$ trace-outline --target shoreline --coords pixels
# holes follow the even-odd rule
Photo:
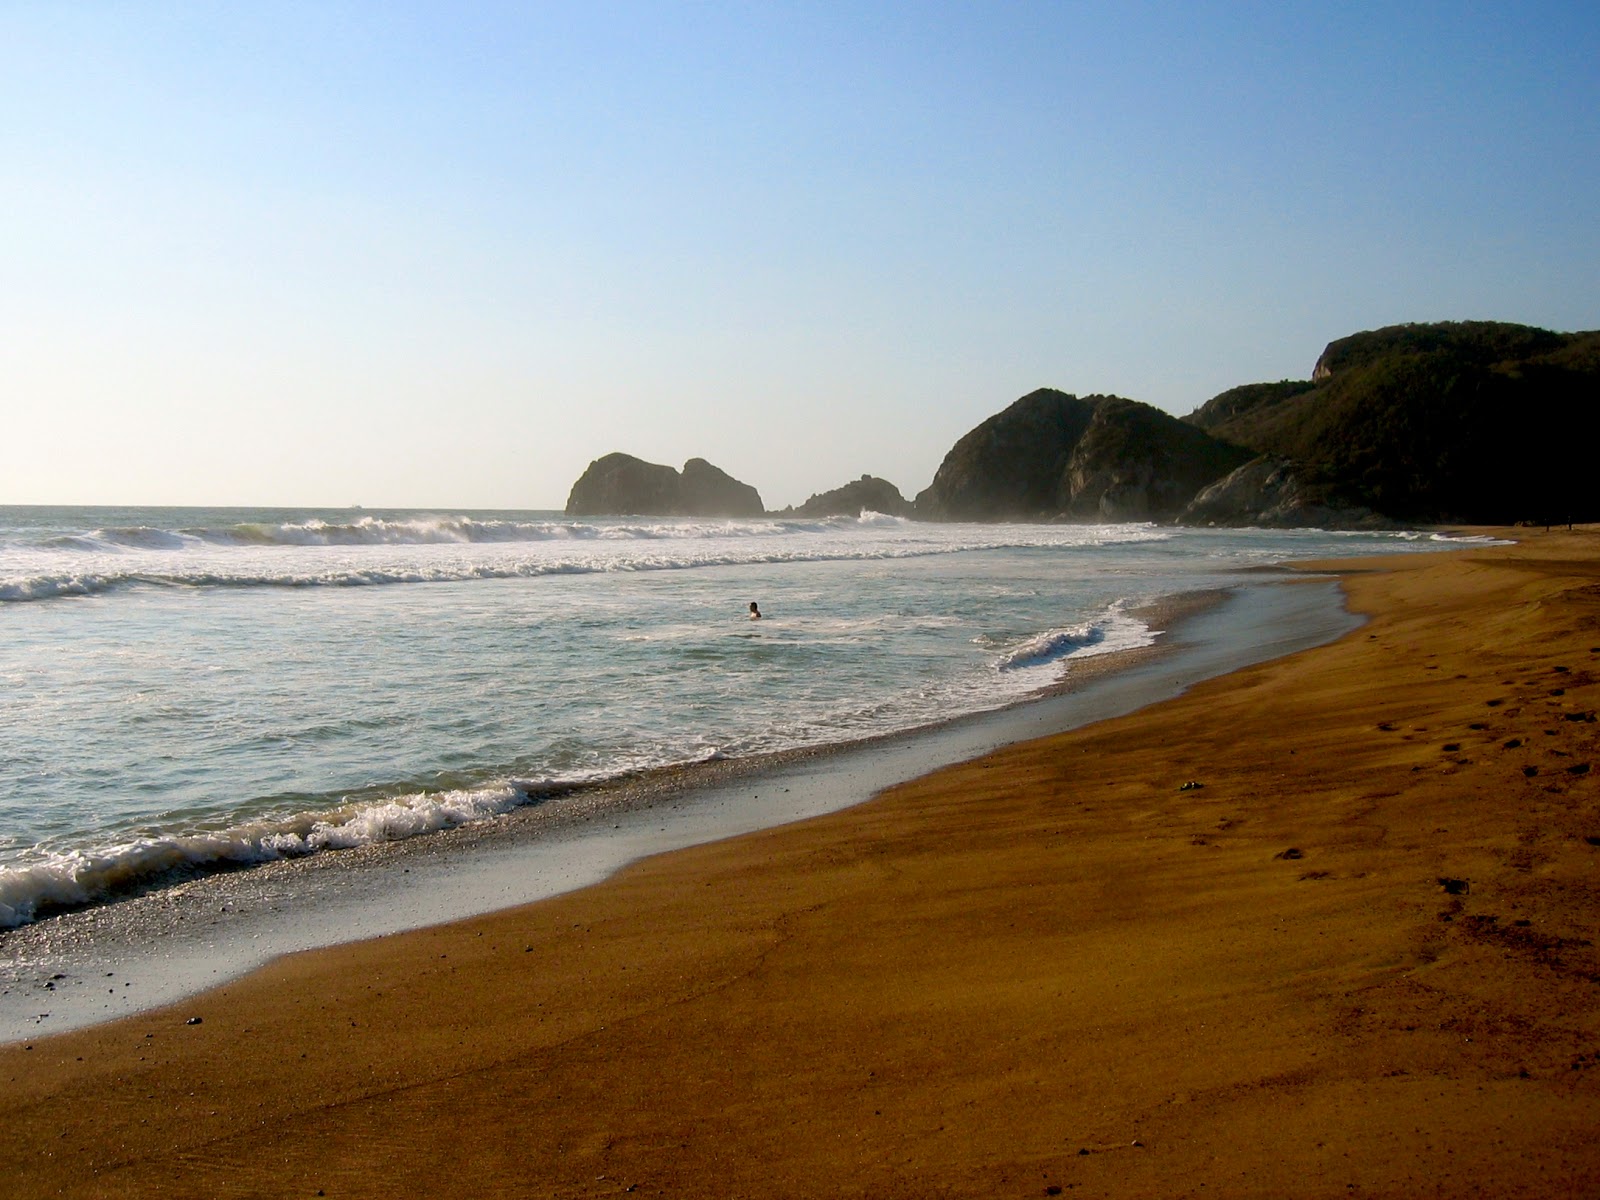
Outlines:
[[[450,1188],[471,1195],[1249,1196],[1590,1195],[1600,1186],[1599,892],[1593,887],[1600,842],[1600,528],[1499,547],[1328,564],[1367,624],[1333,642],[1196,683],[1176,697],[1065,733],[1014,744],[898,786],[844,812],[639,860],[592,889],[456,923],[286,958],[179,1008],[0,1050],[0,1172],[23,1194],[154,1194],[376,1196]]]
[[[1254,568],[1234,587],[1162,596],[1132,612],[1159,635],[1153,646],[1079,658],[1055,685],[1024,699],[940,723],[846,742],[665,768],[572,791],[492,818],[419,837],[227,870],[210,870],[124,898],[56,914],[0,933],[9,962],[0,969],[0,1045],[118,1020],[184,1000],[288,955],[468,919],[592,886],[641,858],[787,824],[862,804],[882,789],[1021,740],[1063,731],[1156,702],[1216,673],[1327,640],[1351,626],[1330,580],[1322,597],[1278,606],[1259,604],[1276,589],[1305,586],[1305,573]],[[1272,625],[1278,639],[1261,649],[1245,645],[1244,626]]]
[[[638,806],[635,797],[678,792],[741,772],[759,772],[772,766],[905,736],[915,736],[948,723],[1026,704],[1057,693],[1141,657],[1124,652],[1080,648],[1053,661],[1061,680],[949,717],[877,732],[769,750],[727,754],[625,770],[591,779],[535,778],[471,772],[478,780],[457,785],[465,790],[483,789],[520,797],[497,812],[488,812],[433,829],[364,839],[359,844],[331,845],[302,852],[240,854],[237,843],[263,837],[262,827],[301,828],[320,815],[335,815],[408,794],[405,789],[369,787],[352,794],[326,793],[322,804],[297,813],[244,819],[231,827],[149,832],[148,838],[158,862],[173,858],[158,852],[167,845],[176,846],[177,865],[145,867],[123,847],[89,846],[78,852],[98,869],[89,872],[114,881],[107,887],[53,879],[52,863],[14,863],[0,869],[0,875],[39,872],[39,896],[31,899],[23,888],[0,896],[0,914],[9,918],[6,901],[28,912],[25,920],[0,922],[0,944],[11,931],[152,895],[217,875],[276,867],[329,853],[346,862],[350,855],[418,837],[453,836],[468,826],[508,819],[559,826]],[[1226,587],[1161,595],[1129,610],[1154,640],[1183,618],[1216,602]],[[58,899],[53,890],[74,894],[72,899]],[[197,852],[186,847],[189,842],[202,843]]]

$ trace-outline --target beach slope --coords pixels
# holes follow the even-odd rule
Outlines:
[[[1593,1196],[1600,1186],[1600,781],[1600,532],[1528,533],[1520,545],[1337,563],[1353,608],[1372,620],[1339,643],[1199,685],[1179,700],[942,771],[841,814],[647,860],[595,888],[467,922],[293,957],[180,1007],[0,1051],[0,1178],[12,1195],[453,1196]]]

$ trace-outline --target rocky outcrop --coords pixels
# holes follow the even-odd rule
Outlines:
[[[1114,396],[1079,397],[1047,388],[1026,395],[961,438],[941,464],[930,487],[916,498],[916,515],[933,520],[1157,520],[1174,518],[1201,488],[1243,464],[1252,455],[1148,405]]]
[[[931,520],[984,520],[1045,519],[1060,512],[1061,481],[1072,449],[1087,428],[1094,411],[1094,398],[1084,399],[1052,389],[1040,389],[1021,398],[964,435],[945,456],[930,486],[915,498],[916,515]]]
[[[1396,355],[1422,356],[1444,354],[1455,363],[1485,368],[1498,364],[1525,360],[1559,352],[1573,336],[1525,325],[1488,321],[1449,321],[1432,323],[1409,323],[1356,333],[1329,343],[1313,367],[1312,382],[1323,383],[1341,372],[1362,367]]]
[[[757,489],[734,478],[702,458],[692,458],[686,462],[681,475],[679,506],[676,511],[680,515],[716,517],[740,517],[761,516],[765,511]]]
[[[1087,429],[1073,449],[1065,476],[1061,507],[1069,516],[1108,520],[1156,520],[1174,518],[1203,487],[1246,462],[1250,453],[1222,442],[1152,406],[1116,397],[1100,398]]]
[[[592,462],[571,489],[565,511],[568,516],[647,515],[718,517],[761,516],[765,510],[756,489],[735,479],[703,459],[689,459],[681,473],[669,466],[650,463],[624,453],[612,453]]]
[[[1332,528],[1337,529],[1387,527],[1390,523],[1365,507],[1332,503],[1322,490],[1303,482],[1291,461],[1264,454],[1202,489],[1178,516],[1179,523],[1187,525],[1274,528]]]
[[[907,517],[914,515],[914,505],[904,498],[896,486],[886,480],[867,474],[836,489],[819,494],[814,494],[803,504],[792,510],[794,515],[808,517],[857,516],[868,511],[894,516]]]

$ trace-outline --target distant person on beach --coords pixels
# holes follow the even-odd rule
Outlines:
[[[757,602],[752,601],[749,605],[749,620],[758,620],[762,619],[762,615],[759,610]]]

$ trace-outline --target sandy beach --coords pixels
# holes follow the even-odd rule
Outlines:
[[[1590,1196],[1600,1193],[1600,789],[1600,529],[1516,532],[1521,544],[1334,564],[1365,627],[1334,644],[1202,683],[1176,700],[944,770],[841,813],[641,861],[595,887],[487,917],[291,957],[180,1006],[0,1051],[0,1193],[21,1196],[601,1196]]]

